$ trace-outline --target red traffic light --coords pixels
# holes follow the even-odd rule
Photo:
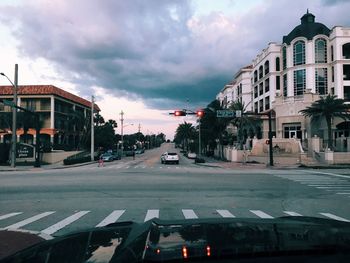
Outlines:
[[[175,116],[186,116],[186,112],[184,111],[176,110],[174,113]]]
[[[204,116],[204,111],[202,110],[198,110],[196,113],[197,117],[199,117],[199,118]]]

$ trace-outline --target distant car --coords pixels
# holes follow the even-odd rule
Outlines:
[[[114,158],[113,154],[109,153],[105,153],[101,155],[102,160],[105,162],[110,162],[114,160]]]
[[[162,164],[165,163],[165,164],[168,163],[172,163],[179,164],[179,157],[177,153],[169,153],[165,152],[167,153],[162,154],[161,158],[161,162]]]
[[[189,152],[187,155],[188,158],[191,159],[196,159],[197,156],[196,153]]]
[[[114,151],[111,153],[113,156],[114,160],[120,160],[121,158],[121,153],[116,151]]]
[[[142,148],[143,149],[139,149],[135,150],[135,154],[140,154],[144,153],[144,149]]]

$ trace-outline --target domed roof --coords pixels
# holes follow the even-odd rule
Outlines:
[[[315,16],[307,11],[308,12],[302,16],[301,20],[301,24],[295,27],[288,35],[283,37],[283,43],[285,43],[289,45],[295,38],[300,37],[304,37],[310,40],[315,36],[321,34],[328,36],[329,36],[330,30],[328,27],[323,24],[315,22]]]

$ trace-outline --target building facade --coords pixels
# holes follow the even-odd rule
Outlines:
[[[59,148],[59,145],[69,145],[73,148],[78,148],[84,133],[89,126],[91,118],[91,102],[54,86],[50,85],[28,85],[28,86],[18,86],[18,96],[17,105],[35,112],[39,114],[40,122],[40,138],[43,143],[48,143]],[[17,136],[17,142],[23,142],[31,144],[36,144],[36,137],[35,124],[32,119],[29,120],[30,115],[26,115],[18,111],[18,128],[16,132]],[[0,103],[0,115],[2,115],[2,120],[0,130],[0,143],[10,143],[12,135],[11,126],[12,111],[11,107]],[[0,86],[0,99],[13,100],[13,86]],[[99,107],[95,103],[95,111],[100,111]]]
[[[267,48],[257,55],[252,64],[250,89],[252,94],[252,110],[257,113],[263,113],[271,109],[274,111],[274,135],[278,138],[297,138],[303,141],[307,141],[308,137],[317,135],[328,141],[326,123],[320,123],[316,128],[308,119],[301,115],[300,110],[304,109],[323,96],[330,94],[334,95],[350,103],[350,27],[336,26],[330,29],[323,24],[315,22],[315,16],[308,12],[301,19],[301,23],[294,28],[290,33],[284,36],[281,44],[275,43],[269,43]],[[341,136],[350,137],[350,123],[337,118],[332,122],[333,136],[334,140]],[[267,121],[263,121],[263,136],[267,138]],[[221,101],[225,97],[222,93],[225,89],[216,97]],[[236,77],[231,83],[236,83]],[[236,96],[233,100],[237,100]]]

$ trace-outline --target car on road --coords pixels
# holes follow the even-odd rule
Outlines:
[[[105,162],[111,162],[113,161],[115,157],[114,156],[112,153],[105,153],[101,155],[101,159]]]
[[[161,158],[161,162],[162,164],[165,163],[165,164],[168,163],[172,163],[179,164],[179,157],[177,153],[169,152],[165,152],[167,153],[162,154]]]
[[[197,156],[196,153],[190,152],[187,154],[187,157],[190,159],[196,159]]]

